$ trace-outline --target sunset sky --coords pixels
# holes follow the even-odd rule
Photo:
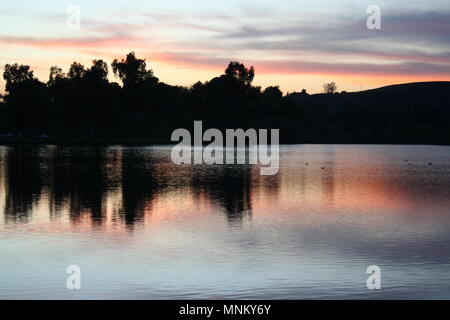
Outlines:
[[[356,91],[397,83],[438,80],[450,80],[450,2],[446,0],[424,1],[411,0],[407,1],[326,1],[276,0],[218,1],[182,0],[158,1],[130,0],[126,1],[48,0],[18,0],[0,2],[0,65],[16,63],[31,65],[40,80],[47,81],[50,66],[57,65],[66,70],[74,60],[89,66],[93,58],[103,59],[109,63],[115,58],[121,58],[131,51],[135,51],[138,57],[146,58],[149,66],[162,81],[173,84],[190,86],[198,80],[205,81],[221,74],[230,60],[237,60],[256,68],[255,84],[263,86],[279,85],[284,92],[299,91],[304,88],[313,93],[321,91],[323,82],[335,81],[339,90]],[[367,15],[366,10],[369,5],[377,5],[381,8],[382,30],[368,30],[366,26]],[[72,30],[67,27],[69,5],[78,5],[81,9],[81,30]],[[4,92],[4,78],[0,82],[0,92]],[[111,80],[118,81],[112,75]]]

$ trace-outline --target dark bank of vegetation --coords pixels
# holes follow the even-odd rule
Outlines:
[[[57,66],[50,68],[49,80],[45,83],[38,80],[28,66],[14,64],[5,66],[3,75],[6,82],[6,95],[0,98],[0,129],[2,142],[33,142],[60,143],[64,142],[97,143],[157,142],[164,143],[170,142],[171,132],[177,128],[193,128],[193,120],[203,120],[204,128],[280,128],[282,143],[411,143],[450,144],[450,82],[421,83],[395,86],[355,93],[337,92],[333,83],[324,86],[324,94],[310,95],[305,92],[283,95],[278,86],[273,86],[263,89],[252,84],[256,71],[237,62],[231,62],[223,74],[205,83],[198,82],[189,88],[169,85],[160,81],[147,66],[145,60],[137,58],[133,52],[121,60],[115,60],[111,65],[112,72],[120,79],[122,85],[108,80],[109,65],[101,60],[94,60],[90,68],[74,62],[66,74]]]

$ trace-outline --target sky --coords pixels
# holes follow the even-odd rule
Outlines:
[[[3,0],[0,4],[0,65],[15,63],[30,65],[40,81],[47,81],[50,66],[57,65],[65,71],[74,60],[89,66],[93,59],[103,59],[109,63],[116,58],[121,59],[132,50],[140,58],[145,58],[149,67],[161,81],[171,84],[189,86],[199,80],[206,81],[223,73],[229,61],[236,60],[255,67],[256,75],[254,84],[262,86],[279,85],[284,93],[305,90],[311,93],[321,92],[324,83],[335,81],[339,90],[358,91],[392,84],[425,81],[450,80],[450,0],[415,1],[381,0],[338,1],[268,0],[227,1],[173,0],[168,1],[136,0],[71,0],[19,0],[11,1]],[[369,30],[366,22],[370,15],[366,9],[371,5],[379,6],[381,14],[381,30]],[[80,9],[80,29],[68,28],[69,10],[74,6]],[[4,92],[4,78],[0,82],[0,92]],[[110,75],[112,81],[119,80]]]

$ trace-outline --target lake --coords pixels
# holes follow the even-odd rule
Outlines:
[[[437,146],[294,145],[280,147],[280,173],[275,176],[261,176],[259,167],[250,165],[222,166],[192,165],[176,166],[171,162],[169,146],[147,147],[98,147],[22,146],[0,147],[0,299],[343,299],[450,299],[450,147]],[[368,267],[373,265],[381,267],[381,290],[369,290],[366,284]],[[81,290],[67,290],[68,265],[78,265],[81,270]]]

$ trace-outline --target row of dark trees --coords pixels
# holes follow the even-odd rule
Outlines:
[[[239,62],[230,62],[224,73],[204,83],[198,82],[189,88],[169,85],[160,81],[148,67],[145,60],[137,58],[132,51],[124,59],[114,60],[110,66],[114,75],[120,79],[121,84],[108,81],[109,66],[104,60],[94,60],[89,68],[74,62],[66,74],[57,66],[51,68],[48,82],[44,83],[38,80],[29,66],[14,64],[5,66],[3,77],[6,82],[6,94],[0,107],[0,132],[22,137],[46,136],[63,141],[108,142],[124,140],[131,141],[169,141],[172,131],[177,128],[191,128],[194,120],[203,120],[206,127],[223,128],[280,128],[282,142],[425,142],[420,138],[424,138],[429,142],[442,142],[447,135],[448,111],[428,110],[426,105],[393,106],[384,114],[378,111],[383,109],[378,106],[366,107],[361,100],[353,105],[336,96],[336,86],[333,82],[324,86],[328,99],[308,95],[304,89],[300,94],[284,96],[278,86],[272,86],[265,89],[252,84],[256,73],[253,67],[248,68]],[[405,111],[412,109],[426,110],[426,116]]]
[[[270,87],[262,92],[260,87],[251,86],[255,73],[253,67],[249,68],[238,62],[231,62],[223,75],[205,83],[198,82],[189,89],[184,87],[168,85],[160,81],[147,66],[145,60],[137,58],[132,51],[122,60],[114,60],[111,66],[114,75],[120,78],[122,85],[108,81],[108,64],[102,60],[94,60],[89,68],[74,61],[66,74],[57,66],[51,67],[48,82],[44,83],[38,80],[29,66],[14,64],[5,66],[3,77],[6,82],[6,95],[4,99],[5,106],[2,115],[5,119],[2,130],[26,135],[44,133],[51,133],[56,136],[103,137],[121,128],[128,119],[146,117],[157,117],[162,114],[199,116],[204,114],[211,115],[236,113],[256,107],[259,102],[265,105],[272,105],[280,102],[283,94],[278,87]],[[128,125],[130,130],[134,129],[131,119]]]

